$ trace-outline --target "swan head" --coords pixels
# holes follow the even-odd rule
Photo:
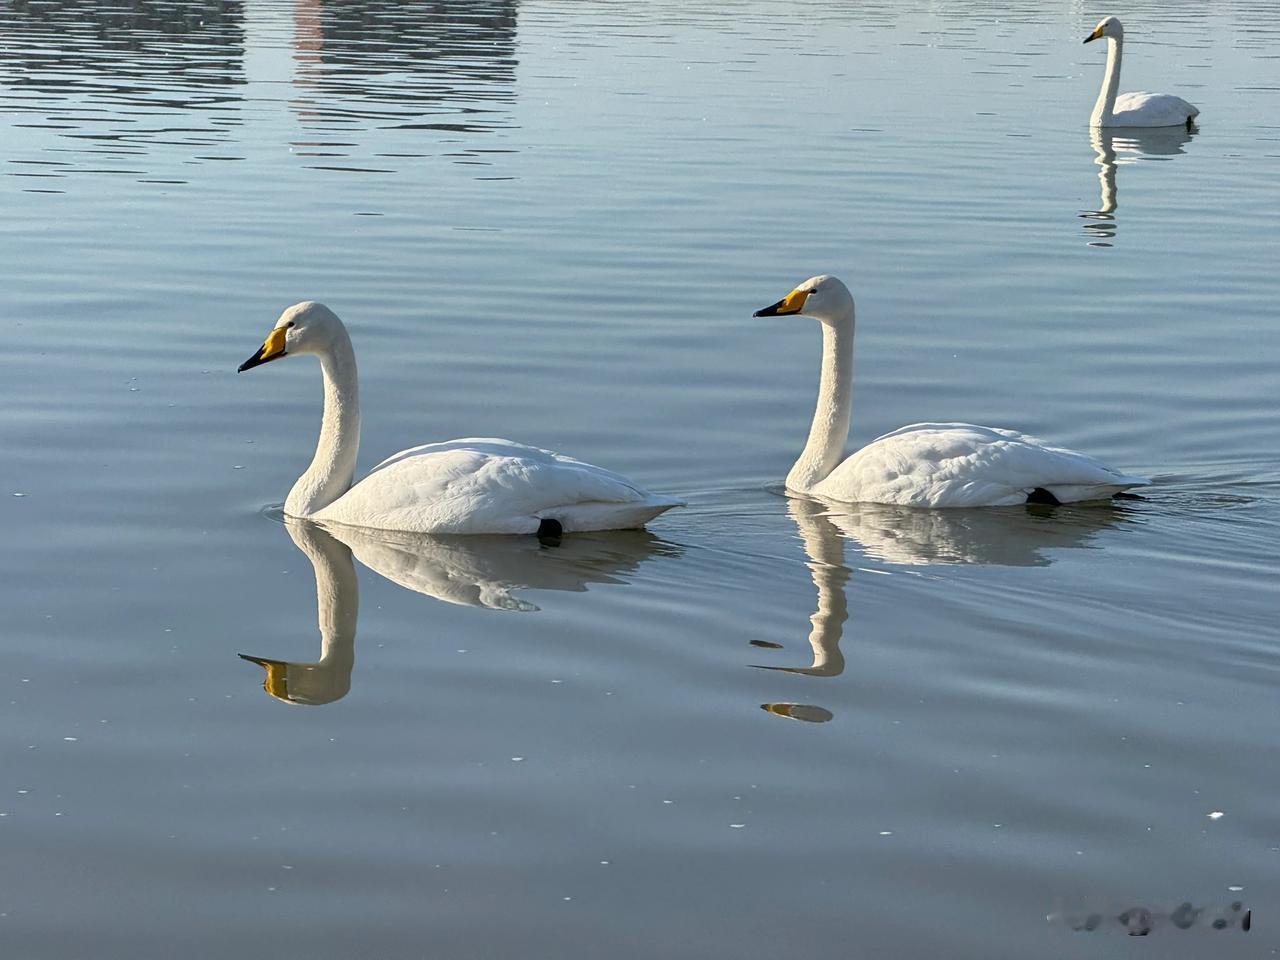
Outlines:
[[[284,310],[261,347],[238,368],[238,372],[243,372],[254,367],[291,354],[304,353],[322,353],[335,338],[345,331],[339,318],[326,305],[313,301],[305,301],[292,305]]]
[[[1087,43],[1105,37],[1110,37],[1118,40],[1123,38],[1124,32],[1123,27],[1119,19],[1113,16],[1108,16],[1100,21],[1091,33],[1083,42]]]
[[[811,316],[824,321],[835,321],[853,314],[854,303],[851,293],[842,281],[832,275],[819,275],[804,281],[778,302],[756,311],[754,317],[801,315]]]

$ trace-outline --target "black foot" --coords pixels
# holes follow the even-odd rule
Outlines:
[[[538,539],[544,542],[558,543],[563,531],[562,524],[557,520],[549,518],[542,519],[536,532]]]
[[[1113,494],[1113,499],[1122,500],[1127,500],[1144,501],[1146,498],[1140,495],[1121,491]]]
[[[1046,488],[1037,487],[1027,495],[1026,503],[1031,504],[1055,505],[1060,505],[1059,499]]]

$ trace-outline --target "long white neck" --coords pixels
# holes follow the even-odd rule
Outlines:
[[[309,517],[342,496],[351,486],[358,454],[360,427],[357,369],[353,350],[346,330],[339,329],[325,349],[318,353],[322,369],[324,388],[324,405],[316,452],[310,465],[294,484],[285,502],[285,514],[296,517]]]
[[[1107,36],[1108,53],[1105,71],[1101,89],[1090,119],[1091,126],[1104,126],[1109,124],[1113,116],[1114,106],[1119,86],[1123,38]]]
[[[854,320],[854,311],[852,303],[838,316],[821,318],[823,341],[822,364],[816,409],[806,446],[786,477],[786,488],[798,492],[806,492],[831,473],[841,460],[848,435],[851,411]]]

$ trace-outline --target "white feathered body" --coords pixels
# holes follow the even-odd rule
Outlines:
[[[960,423],[923,423],[906,426],[879,437],[844,460],[826,477],[802,492],[841,502],[864,502],[929,507],[1005,506],[1025,503],[1035,488],[1045,489],[1062,503],[1106,499],[1121,491],[1149,483],[1145,478],[1122,474],[1093,458],[1066,448],[1051,446],[1035,438],[1010,430]]]
[[[1119,127],[1139,128],[1183,126],[1199,114],[1199,109],[1187,101],[1175,95],[1143,92],[1134,92],[1118,95],[1110,116],[1104,119],[1100,125],[1110,128]]]
[[[548,451],[502,439],[468,438],[413,447],[388,457],[338,499],[310,515],[311,519],[385,530],[446,534],[524,534],[536,532],[543,518],[558,520],[565,532],[636,528],[680,502],[652,494],[612,471]]]

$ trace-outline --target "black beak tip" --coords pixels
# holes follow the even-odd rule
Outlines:
[[[270,361],[286,355],[283,351],[264,359],[259,351],[246,360],[237,368],[237,372],[241,373]]]
[[[769,305],[756,311],[751,315],[755,318],[766,317],[774,317],[780,315],[779,309],[783,307],[785,300]]]

